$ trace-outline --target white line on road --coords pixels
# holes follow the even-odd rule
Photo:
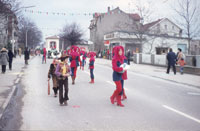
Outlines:
[[[166,105],[163,105],[163,107],[176,113],[183,116],[196,122],[200,124],[200,120],[191,116],[186,114],[182,112],[172,108]]]
[[[191,95],[200,96],[200,93],[190,92],[186,93],[189,95]]]
[[[87,71],[83,71],[86,73],[90,75],[91,74]]]
[[[16,85],[19,81],[19,77],[15,82]]]

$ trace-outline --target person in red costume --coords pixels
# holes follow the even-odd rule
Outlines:
[[[43,52],[42,65],[45,61],[46,64],[46,55],[47,53],[46,48],[43,48]]]
[[[85,48],[82,48],[81,52],[82,58],[82,64],[81,65],[83,71],[84,69],[85,63],[87,56],[87,52],[86,54]]]
[[[112,104],[114,104],[116,98],[117,102],[117,105],[121,107],[125,107],[124,106],[121,102],[121,97],[123,96],[124,92],[123,86],[124,84],[124,80],[128,79],[127,78],[127,74],[125,69],[122,68],[124,67],[120,67],[124,62],[126,60],[124,54],[124,48],[121,46],[116,46],[115,48],[114,46],[113,52],[114,50],[114,55],[112,60],[113,76],[113,81],[114,81],[116,85],[116,89],[113,94],[110,98]]]
[[[94,69],[94,65],[96,53],[94,52],[89,52],[88,55],[90,57],[89,64],[90,73],[91,81],[88,83],[94,83],[94,72],[93,74]]]
[[[72,84],[75,84],[76,74],[77,68],[80,64],[81,66],[80,53],[79,55],[80,49],[76,46],[72,46],[71,49],[70,56],[70,60],[71,64],[70,65],[72,73],[71,75],[72,79]]]

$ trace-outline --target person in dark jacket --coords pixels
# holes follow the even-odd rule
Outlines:
[[[1,52],[0,53],[0,65],[2,65],[2,73],[5,74],[6,70],[6,66],[9,60],[8,55],[6,48],[2,48]]]
[[[12,70],[12,63],[14,55],[12,51],[13,50],[9,50],[8,54],[9,58],[9,70]]]
[[[127,60],[129,66],[130,64],[130,62],[131,54],[129,49],[127,52]]]
[[[172,65],[174,73],[176,76],[176,66],[175,68],[176,60],[176,55],[170,47],[169,53],[167,54],[168,66],[167,70],[167,74],[169,74],[169,72]]]
[[[28,65],[29,56],[29,52],[27,46],[24,52],[25,64]]]

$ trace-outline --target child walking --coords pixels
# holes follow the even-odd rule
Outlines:
[[[94,83],[94,75],[93,70],[94,72],[94,66],[95,58],[94,58],[96,54],[93,52],[89,52],[89,58],[90,56],[89,65],[90,73],[91,81],[88,83],[92,83],[90,84]]]
[[[180,72],[183,76],[184,65],[186,64],[184,60],[184,58],[181,58],[178,62],[178,63],[180,66]]]
[[[70,75],[70,68],[68,64],[68,57],[70,56],[66,55],[64,55],[60,58],[61,60],[61,61],[57,66],[56,70],[56,74],[58,79],[59,89],[59,100],[61,107],[63,104],[67,106],[67,101],[69,100],[68,93],[68,78]],[[64,88],[64,97],[63,94],[63,86]]]

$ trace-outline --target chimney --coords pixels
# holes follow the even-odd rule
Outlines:
[[[110,7],[108,7],[108,12],[110,12]]]

